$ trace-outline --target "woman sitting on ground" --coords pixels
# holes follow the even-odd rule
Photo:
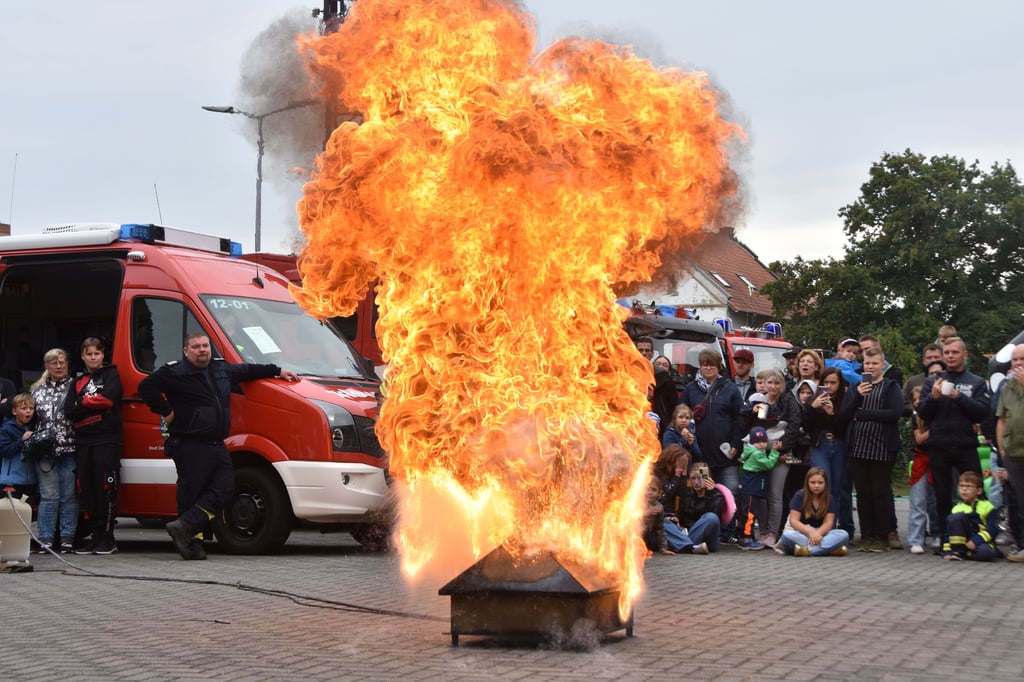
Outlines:
[[[827,480],[824,470],[819,467],[812,467],[805,477],[803,489],[795,494],[790,506],[789,521],[790,528],[784,530],[781,541],[781,547],[784,553],[799,556],[842,556],[846,554],[849,537],[846,531],[835,528],[835,522],[838,511],[838,499],[830,494]]]

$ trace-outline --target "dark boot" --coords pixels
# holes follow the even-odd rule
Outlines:
[[[177,519],[168,523],[165,527],[172,540],[173,545],[184,560],[192,560],[192,548],[190,544],[194,534],[184,525],[180,519]]]
[[[194,537],[190,543],[190,560],[207,560],[207,554],[202,540]]]

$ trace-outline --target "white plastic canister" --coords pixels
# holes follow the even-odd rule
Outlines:
[[[28,561],[30,552],[30,535],[26,527],[31,525],[32,508],[27,502],[27,497],[23,496],[19,499],[0,493],[0,563]],[[19,515],[24,525],[19,520]]]

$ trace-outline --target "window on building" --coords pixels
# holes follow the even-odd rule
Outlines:
[[[737,277],[747,286],[752,289],[758,289],[750,280],[740,273],[736,273]]]

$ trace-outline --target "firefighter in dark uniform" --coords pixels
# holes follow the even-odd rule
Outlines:
[[[230,499],[234,491],[234,474],[230,456],[224,443],[230,429],[230,394],[232,386],[239,382],[264,378],[278,377],[290,381],[298,381],[296,373],[272,364],[235,364],[212,358],[210,340],[204,332],[191,332],[186,339],[183,361],[169,362],[141,381],[138,388],[140,398],[156,413],[163,416],[169,435],[165,443],[165,454],[174,460],[177,472],[176,500],[179,517],[165,526],[176,548],[185,560],[206,559],[206,552],[198,536]]]

